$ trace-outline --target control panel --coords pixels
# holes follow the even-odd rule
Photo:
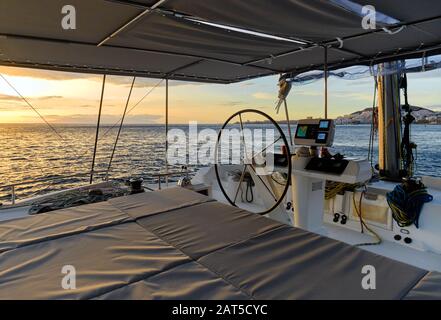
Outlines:
[[[349,160],[343,159],[322,158],[314,157],[308,163],[305,168],[305,170],[315,171],[334,174],[342,174],[345,170],[349,163]]]
[[[296,145],[307,146],[319,146],[328,147],[332,146],[334,138],[335,132],[335,124],[333,120],[329,119],[306,119],[298,121],[294,142]]]

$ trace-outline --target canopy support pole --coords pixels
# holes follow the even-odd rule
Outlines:
[[[292,135],[291,129],[291,125],[289,116],[288,107],[286,99],[287,98],[283,99],[287,123],[289,136],[290,141],[290,145],[289,147],[291,148],[294,142]]]
[[[167,77],[166,82],[166,93],[165,112],[165,134],[166,132],[165,139],[165,154],[166,174],[166,185],[168,188],[168,176],[169,172],[168,155],[168,136],[169,116],[169,81]]]
[[[157,8],[161,5],[168,0],[160,0],[152,6],[147,8],[139,14],[130,20],[120,27],[115,31],[97,44],[97,48],[98,47],[102,46],[110,40],[118,35],[145,16],[151,13]]]
[[[136,75],[132,81],[130,89],[128,96],[123,114],[116,138],[115,141],[111,156],[109,161],[108,168],[107,168],[105,180],[107,181],[109,176],[109,174],[114,156],[117,146],[122,129],[127,111],[131,96],[134,85],[136,79]]]
[[[324,105],[325,119],[329,118],[328,117],[328,47],[326,46],[324,46],[324,92],[325,90],[324,97]]]
[[[97,122],[96,133],[94,149],[93,155],[92,164],[90,175],[90,184],[94,183],[93,182],[94,170],[96,157],[97,147],[98,145],[99,131],[101,119],[102,106],[103,102],[104,92],[105,89],[106,75],[104,75],[103,78],[101,94],[99,110]]]

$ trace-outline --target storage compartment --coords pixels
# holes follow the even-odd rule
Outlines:
[[[388,204],[385,196],[377,194],[370,193],[366,193],[363,197],[361,201],[361,214],[363,221],[369,224],[386,229],[387,230],[392,230],[392,218],[391,211]],[[359,221],[359,214],[357,213],[357,209],[360,213],[360,197],[362,193],[357,191],[354,196],[354,192],[346,192],[345,195],[347,207],[349,209],[347,213],[350,219],[353,220]],[[354,201],[356,206],[354,208]]]

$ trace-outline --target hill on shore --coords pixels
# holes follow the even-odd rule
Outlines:
[[[412,106],[412,114],[416,119],[415,123],[426,124],[441,124],[441,112],[434,111],[424,108],[420,107]],[[365,109],[351,113],[351,114],[339,117],[336,120],[336,124],[366,124],[371,123],[372,113],[372,108],[365,108]],[[405,114],[403,111],[403,115]]]

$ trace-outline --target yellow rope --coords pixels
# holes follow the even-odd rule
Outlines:
[[[364,221],[362,217],[362,200],[364,195],[364,191],[361,192],[360,197],[359,203],[359,207],[358,209],[356,204],[355,197],[355,190],[353,193],[353,205],[356,212],[360,220],[361,226],[361,230],[363,233],[363,227],[367,229],[377,240],[376,242],[372,242],[356,244],[355,246],[357,246],[378,245],[382,243],[382,240],[380,236],[367,225]]]

